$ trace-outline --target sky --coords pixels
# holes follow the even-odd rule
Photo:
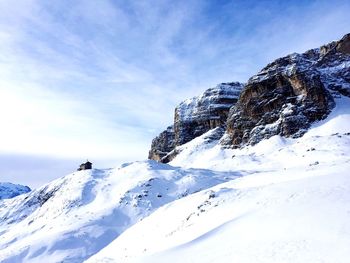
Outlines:
[[[268,63],[279,57],[295,52],[302,52],[340,38],[350,31],[350,2],[333,0],[264,1],[238,0],[234,1],[184,0],[173,1],[59,0],[0,0],[0,116],[1,120],[0,137],[0,181],[7,181],[36,187],[75,170],[80,163],[88,159],[98,168],[115,167],[125,162],[146,159],[152,138],[172,123],[174,108],[180,102],[222,82],[238,81],[245,82]]]

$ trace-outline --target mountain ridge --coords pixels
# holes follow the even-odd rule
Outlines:
[[[350,34],[346,34],[338,41],[334,41],[319,48],[312,49],[300,54],[294,53],[277,59],[266,66],[259,72],[250,78],[245,85],[237,83],[240,87],[237,91],[236,100],[232,102],[229,110],[222,118],[219,124],[210,126],[210,128],[222,127],[226,129],[220,143],[224,147],[240,147],[251,144],[255,144],[262,140],[278,134],[287,137],[300,137],[307,131],[311,124],[327,117],[335,105],[334,98],[341,95],[350,97]],[[179,114],[179,108],[189,116],[192,111],[191,100],[186,100],[176,107],[174,125],[169,127],[157,137],[152,142],[149,158],[166,163],[175,158],[181,148],[182,142],[187,142],[201,135],[210,129],[203,129],[197,134],[192,132],[193,128],[187,125],[178,125],[186,114]],[[215,102],[208,102],[207,108],[215,106]],[[216,115],[205,117],[215,119]],[[204,97],[205,92],[199,97]],[[176,124],[182,128],[176,128]],[[186,136],[188,132],[192,136]],[[177,138],[181,138],[181,144]]]

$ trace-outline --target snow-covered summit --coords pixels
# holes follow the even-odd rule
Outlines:
[[[20,184],[14,184],[6,182],[0,182],[0,199],[5,199],[12,198],[19,195],[32,191],[31,190],[28,186],[18,185]]]

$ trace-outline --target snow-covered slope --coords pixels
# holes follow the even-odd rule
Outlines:
[[[0,262],[80,262],[97,252],[117,237],[126,229],[146,217],[157,208],[165,204],[190,194],[213,186],[238,177],[239,173],[216,172],[202,169],[182,169],[151,161],[146,161],[126,164],[119,168],[106,170],[88,170],[73,173],[31,192],[12,199],[0,201]]]
[[[129,228],[109,245],[85,262],[245,262],[347,262],[350,257],[350,171],[350,98],[343,97],[336,100],[337,106],[326,120],[317,123],[300,139],[287,139],[275,136],[256,145],[238,149],[223,149],[215,143],[204,143],[211,131],[182,146],[182,151],[170,164],[188,167],[205,168],[234,174],[238,171],[245,176],[222,183],[169,203],[157,210],[145,219]]]
[[[327,119],[313,124],[312,128],[300,139],[285,138],[280,136],[275,136],[254,146],[248,146],[241,149],[224,149],[219,145],[218,140],[210,143],[205,143],[206,139],[210,134],[215,132],[215,130],[211,131],[181,147],[181,152],[170,164],[174,166],[178,166],[196,168],[202,168],[225,171],[247,171],[251,172],[258,171],[282,170],[286,168],[301,167],[305,167],[315,162],[329,162],[333,160],[342,161],[349,159],[349,153],[347,141],[350,137],[350,99],[346,97],[336,99],[336,106]]]
[[[27,186],[19,185],[6,182],[0,182],[0,200],[3,199],[13,198],[13,197],[26,193],[30,192],[32,190]]]
[[[248,146],[241,149],[222,149],[219,144],[218,129],[214,129],[182,146],[180,152],[170,165],[149,161],[129,163],[115,169],[79,171],[61,178],[38,189],[11,199],[0,200],[0,262],[119,262],[318,262],[347,262],[350,255],[350,171],[350,99],[346,97],[336,98],[336,107],[326,120],[316,123],[302,138],[294,139],[275,136],[254,146]]]
[[[172,203],[158,210],[143,221],[128,230],[108,247],[88,262],[105,262],[98,256],[104,254],[106,259],[113,258],[117,262],[127,262],[127,259],[133,259],[138,262],[245,262],[345,262],[350,258],[349,194],[350,177],[346,175],[350,165],[348,163],[339,169],[334,167],[304,171],[303,178],[294,179],[295,171],[283,171],[279,173],[263,173],[250,176],[218,186]],[[274,177],[284,177],[284,182],[275,182]]]

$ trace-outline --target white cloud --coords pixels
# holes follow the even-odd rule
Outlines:
[[[0,130],[0,153],[35,154],[57,157],[128,160],[145,158],[152,138],[164,127],[172,122],[174,106],[181,100],[194,95],[220,82],[240,80],[244,81],[271,60],[294,51],[300,52],[340,37],[349,29],[350,19],[348,15],[350,7],[346,1],[319,1],[287,4],[279,1],[231,1],[222,6],[213,2],[199,1],[133,1],[121,2],[105,0],[97,1],[68,1],[18,0],[15,4],[8,0],[0,1],[0,115],[3,124]]]

